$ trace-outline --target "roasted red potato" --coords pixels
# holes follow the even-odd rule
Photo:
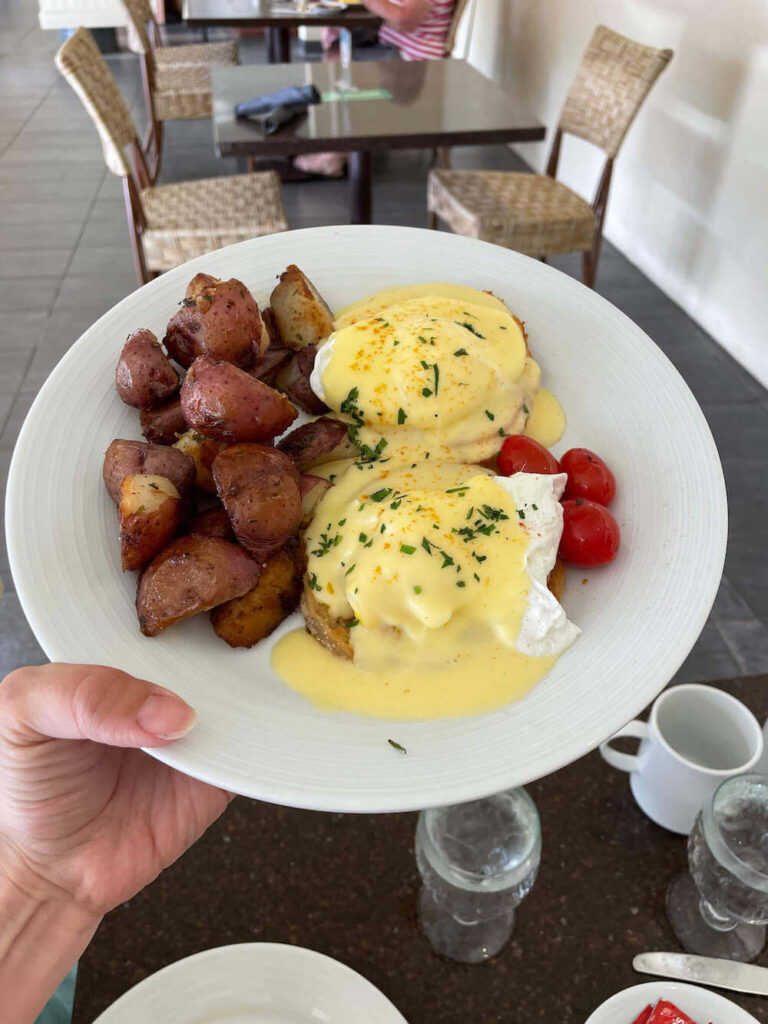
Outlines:
[[[210,468],[215,458],[226,446],[223,442],[206,437],[192,429],[181,434],[174,446],[192,459],[195,465],[195,485],[198,489],[212,493],[216,492]]]
[[[321,417],[311,422],[301,425],[284,437],[277,446],[279,450],[288,455],[301,472],[321,464],[345,458],[357,458],[358,450],[348,435],[348,425],[331,417]]]
[[[118,513],[123,571],[136,570],[148,562],[169,543],[176,533],[183,517],[184,506],[178,491],[170,480],[160,475],[136,474],[125,477],[122,482]]]
[[[139,580],[136,603],[138,617],[141,630],[146,636],[155,636],[173,624],[241,596],[253,588],[259,579],[259,566],[242,548],[225,540],[213,537],[187,536],[173,541],[153,559],[143,572]]]
[[[262,567],[260,579],[254,588],[244,595],[215,608],[211,613],[211,620],[215,633],[233,647],[251,647],[271,633],[298,605],[301,589],[301,577],[290,554],[284,550],[280,550],[270,557]]]
[[[103,469],[103,477],[106,488],[111,498],[118,504],[121,499],[121,485],[126,476],[138,474],[160,475],[170,480],[182,498],[186,496],[195,478],[195,463],[186,455],[176,449],[146,442],[122,439],[114,439],[105,453]]]
[[[269,346],[271,347],[257,359],[252,368],[248,370],[249,375],[272,386],[279,370],[292,358],[292,352],[286,348]]]
[[[204,356],[197,359],[190,368],[182,385],[181,396],[182,407],[187,424],[199,433],[226,443],[269,440],[286,430],[297,416],[297,409],[282,395],[228,362],[216,362]]]
[[[214,537],[235,542],[235,536],[227,512],[223,507],[218,506],[199,514],[190,520],[187,527],[187,533],[192,536],[199,536]]]
[[[228,513],[237,539],[261,563],[282,546],[298,528],[301,520],[301,496],[298,471],[289,458],[274,448],[261,445],[244,443],[227,448],[213,461],[212,472],[219,496]]]
[[[301,500],[301,517],[300,526],[304,527],[310,522],[316,506],[332,485],[330,481],[324,478],[307,474],[301,474],[299,481]]]
[[[312,390],[310,383],[310,378],[314,365],[317,350],[314,345],[308,345],[296,353],[289,362],[280,369],[275,378],[276,387],[282,391],[297,404],[311,414],[318,414],[328,411],[328,407]]]
[[[250,368],[260,354],[269,344],[269,334],[263,323],[257,304],[244,284],[236,279],[223,281],[206,274],[197,274],[189,284],[181,307],[168,324],[164,342],[171,357],[182,366],[189,367],[198,356],[205,355],[212,359],[229,362],[243,368]]]
[[[284,345],[289,348],[298,350],[309,344],[317,345],[324,341],[333,331],[333,314],[314,286],[300,269],[294,265],[290,265],[280,276],[279,283],[272,292],[270,301],[272,310]]]
[[[141,410],[140,419],[140,428],[143,435],[147,440],[160,444],[173,445],[177,439],[178,435],[186,431],[187,427],[179,398],[175,397],[167,402],[153,408]]]
[[[275,346],[280,348],[284,347],[280,330],[273,311],[270,306],[261,310],[262,319],[267,331],[270,341],[270,347]]]
[[[144,328],[130,334],[124,346],[116,368],[116,388],[121,399],[128,404],[141,409],[146,409],[169,399],[178,391],[180,384],[179,376],[153,333]]]

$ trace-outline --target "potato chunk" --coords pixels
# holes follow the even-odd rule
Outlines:
[[[284,345],[289,348],[298,350],[310,344],[317,345],[324,341],[333,331],[333,314],[315,287],[297,266],[291,264],[280,276],[280,281],[273,291],[270,299],[272,311]]]
[[[176,487],[167,477],[150,474],[134,474],[124,478],[121,485],[121,498],[118,506],[122,567],[123,571],[136,570],[151,560],[175,535],[183,515],[183,502]]]
[[[294,560],[287,551],[281,550],[269,558],[262,567],[260,579],[254,588],[244,595],[215,608],[210,615],[214,631],[232,647],[251,647],[268,635],[297,607],[301,591],[301,578],[297,572]]]
[[[225,443],[204,436],[191,429],[181,435],[178,440],[173,446],[183,452],[191,458],[195,465],[195,485],[198,489],[215,494],[216,489],[211,472],[211,465],[218,454],[226,447]]]
[[[152,637],[178,622],[243,595],[254,587],[259,577],[259,566],[242,548],[222,539],[212,537],[189,536],[176,539],[160,552],[146,568],[139,579],[136,604],[141,631],[147,636]]]

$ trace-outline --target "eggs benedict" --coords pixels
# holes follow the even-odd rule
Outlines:
[[[547,577],[555,563],[562,522],[559,500],[566,477],[522,474],[503,479],[480,467],[443,460],[407,462],[393,459],[385,463],[352,462],[321,501],[304,537],[307,560],[303,609],[310,632],[325,650],[303,631],[288,634],[273,649],[274,668],[287,683],[320,705],[391,718],[426,718],[475,713],[501,705],[528,691],[579,634],[547,587]]]
[[[350,424],[350,434],[365,459],[401,451],[430,452],[433,458],[450,458],[476,464],[496,454],[502,437],[524,430],[539,389],[540,369],[529,353],[522,324],[497,297],[471,288],[442,284],[428,284],[385,290],[341,311],[335,321],[335,330],[319,349],[310,381],[313,392]]]

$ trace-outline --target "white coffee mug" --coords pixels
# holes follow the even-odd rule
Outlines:
[[[689,834],[700,809],[725,778],[751,771],[762,756],[764,747],[763,731],[753,714],[738,699],[716,688],[699,684],[681,684],[664,691],[653,704],[648,723],[635,719],[599,746],[601,755],[608,764],[630,774],[630,787],[635,800],[647,816],[666,829],[681,834]],[[635,737],[641,740],[638,754],[632,755],[615,751],[609,744],[618,737]]]

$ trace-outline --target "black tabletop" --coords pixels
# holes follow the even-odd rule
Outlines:
[[[335,91],[341,72],[337,62],[213,67],[214,136],[217,153],[222,156],[291,154],[332,149],[338,151],[431,147],[541,140],[545,134],[544,126],[531,114],[525,102],[497,86],[463,60],[447,59],[415,62],[396,60],[352,63],[351,80],[363,95],[384,90],[389,94],[386,98],[352,98],[320,103],[270,137],[263,138],[254,124],[234,117],[235,104],[289,86],[313,83],[321,93]]]
[[[293,8],[292,0],[280,0],[276,2],[269,0],[183,0],[182,17],[192,27],[232,26],[237,27],[267,27],[288,28],[301,25],[335,26],[351,28],[363,27],[374,28],[381,24],[381,19],[369,11],[361,4],[354,4],[345,9],[338,10],[317,8],[301,11]]]
[[[87,1024],[130,986],[177,959],[216,945],[255,941],[289,942],[316,949],[350,965],[384,991],[411,1024],[581,1024],[600,1003],[620,989],[652,979],[635,974],[630,963],[638,951],[679,949],[665,915],[666,885],[686,867],[686,841],[652,824],[634,804],[625,775],[611,769],[594,752],[566,768],[526,787],[540,811],[543,835],[541,872],[531,893],[520,908],[511,942],[494,960],[482,965],[458,965],[437,958],[420,932],[415,912],[419,883],[413,852],[415,814],[360,816],[297,811],[239,798],[195,846],[148,888],[106,918],[81,961],[73,1024]],[[716,684],[744,700],[762,722],[768,714],[768,676]],[[761,1022],[768,1022],[768,1000],[727,993]]]

